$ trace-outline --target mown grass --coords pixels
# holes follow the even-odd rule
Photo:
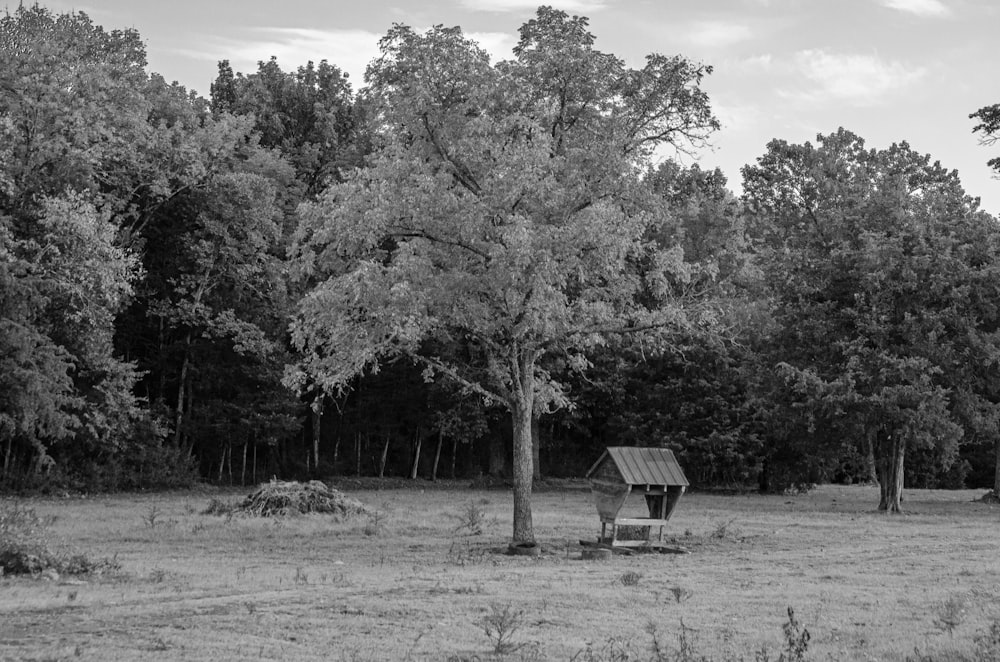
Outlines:
[[[377,515],[337,523],[318,515],[263,520],[205,512],[213,499],[226,504],[247,491],[19,501],[51,522],[50,535],[92,558],[116,558],[118,572],[80,578],[4,577],[0,582],[0,659],[183,660],[292,659],[316,660],[489,659],[501,653],[508,659],[566,659],[628,647],[635,659],[653,659],[651,631],[665,659],[676,659],[684,639],[697,660],[754,659],[762,649],[775,661],[786,645],[787,607],[809,633],[808,660],[976,660],[1000,614],[1000,507],[973,502],[979,492],[908,491],[905,515],[890,518],[873,510],[878,496],[873,488],[828,486],[795,497],[686,495],[675,513],[669,536],[690,554],[617,556],[609,562],[581,561],[579,539],[595,539],[600,529],[587,491],[548,492],[535,494],[535,531],[544,553],[537,559],[504,555],[510,531],[510,495],[504,491],[440,490],[350,491]],[[518,626],[499,650],[482,625],[509,606]]]

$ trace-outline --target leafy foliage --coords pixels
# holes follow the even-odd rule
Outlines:
[[[875,459],[883,491],[881,507],[898,511],[905,449],[937,447],[947,467],[964,433],[960,401],[986,415],[991,406],[983,400],[959,395],[968,387],[962,368],[973,351],[984,351],[983,360],[992,363],[992,345],[981,332],[992,333],[994,314],[968,297],[996,260],[984,257],[996,244],[996,230],[963,191],[956,175],[911,150],[904,142],[884,150],[865,150],[863,140],[842,129],[836,134],[819,137],[817,147],[773,141],[757,165],[744,168],[746,198],[756,225],[754,230],[764,249],[760,252],[775,293],[777,329],[768,351],[777,371],[770,383],[772,408],[771,425],[780,438],[811,438],[838,456],[848,450],[842,446],[862,439]]]
[[[354,378],[392,356],[407,355],[424,366],[427,379],[441,374],[490,402],[502,403],[511,413],[514,433],[515,541],[530,541],[531,424],[535,404],[544,411],[568,404],[561,383],[544,367],[547,357],[558,354],[578,369],[586,365],[585,353],[603,342],[606,335],[671,324],[683,315],[682,305],[667,305],[673,284],[689,278],[680,250],[645,241],[657,217],[635,174],[656,145],[703,140],[716,125],[698,83],[709,70],[680,58],[649,57],[643,70],[629,70],[616,57],[596,51],[585,19],[542,7],[536,18],[523,26],[514,59],[492,66],[484,51],[453,28],[435,27],[423,35],[397,24],[381,42],[382,55],[368,70],[371,115],[377,122],[380,145],[370,164],[303,211],[294,251],[301,272],[319,283],[302,301],[292,336],[304,359],[285,381],[302,392],[318,387],[329,393],[342,392]]]

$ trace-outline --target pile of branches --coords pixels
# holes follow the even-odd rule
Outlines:
[[[368,514],[368,509],[364,504],[319,481],[311,481],[303,483],[293,481],[287,482],[274,480],[262,485],[239,504],[237,510],[250,516],[263,517],[284,516],[311,513],[320,513],[332,515],[336,521],[340,521],[357,515]]]

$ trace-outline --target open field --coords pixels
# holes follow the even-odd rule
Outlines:
[[[908,491],[905,516],[888,517],[875,512],[875,488],[827,486],[796,497],[687,494],[674,515],[671,535],[692,553],[616,556],[609,562],[581,561],[579,539],[596,537],[599,526],[587,491],[535,493],[535,532],[545,551],[539,559],[503,555],[510,530],[511,497],[506,491],[436,490],[352,491],[378,515],[336,524],[318,515],[275,520],[203,515],[210,497],[235,499],[246,492],[226,492],[24,500],[40,514],[54,515],[53,536],[94,557],[116,556],[122,570],[109,576],[52,579],[0,578],[0,660],[406,660],[487,659],[494,647],[477,622],[507,604],[524,611],[512,641],[526,645],[507,658],[568,660],[591,642],[598,649],[615,636],[643,652],[650,643],[649,624],[655,625],[662,643],[675,648],[682,618],[699,652],[717,659],[741,655],[750,658],[764,644],[777,658],[788,605],[812,634],[807,660],[902,660],[916,648],[972,650],[972,637],[1000,617],[1000,507],[972,501],[983,492]],[[468,535],[469,506],[486,516],[482,535]]]

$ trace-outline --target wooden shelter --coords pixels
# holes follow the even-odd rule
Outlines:
[[[601,522],[601,543],[608,543],[612,546],[631,547],[655,546],[663,543],[663,530],[689,483],[671,450],[660,448],[623,447],[608,447],[587,473]],[[645,500],[650,517],[621,517],[620,512],[632,493],[641,493]],[[646,527],[646,540],[618,540],[619,527],[624,525]],[[657,542],[652,541],[651,535],[653,527],[658,527]],[[608,524],[611,528],[610,540],[606,535]]]

